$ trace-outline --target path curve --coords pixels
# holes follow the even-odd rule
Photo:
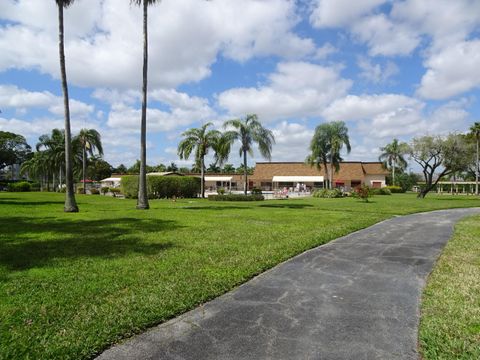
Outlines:
[[[96,359],[102,360],[111,359],[223,359],[356,359],[417,359],[417,338],[420,298],[425,281],[442,249],[452,234],[454,224],[462,217],[473,214],[480,214],[480,208],[436,211],[393,218],[308,251],[272,269],[228,293],[202,306],[131,339],[106,351]]]

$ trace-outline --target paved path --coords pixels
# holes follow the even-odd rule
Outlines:
[[[249,359],[342,359],[369,360],[417,359],[417,330],[419,318],[419,301],[425,280],[441,250],[451,235],[454,223],[466,215],[480,213],[480,209],[459,209],[417,214],[388,220],[304,253],[259,276],[236,289],[196,309],[106,351],[97,359]]]

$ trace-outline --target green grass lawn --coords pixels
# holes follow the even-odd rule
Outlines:
[[[229,290],[257,274],[303,251],[395,215],[453,207],[480,206],[480,200],[463,196],[451,198],[430,196],[423,200],[417,200],[414,195],[375,196],[369,204],[351,198],[339,199],[276,200],[251,203],[208,202],[204,200],[152,201],[150,211],[135,211],[135,201],[99,196],[79,195],[78,200],[81,212],[77,214],[63,214],[63,195],[48,193],[1,193],[0,202],[0,358],[55,359],[73,359],[90,358],[113,343],[188,310]]]
[[[454,359],[480,359],[480,216],[475,216],[464,220],[457,224],[455,234],[446,246],[431,275],[423,295],[422,310],[419,337],[420,349],[425,360]]]

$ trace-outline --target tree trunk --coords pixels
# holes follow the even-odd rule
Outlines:
[[[479,193],[479,140],[480,142],[479,136],[477,136],[476,141],[476,180],[475,193],[478,197]]]
[[[204,198],[205,198],[205,170],[204,161],[204,157],[202,156],[200,161],[201,169],[201,197]]]
[[[83,184],[83,194],[86,194],[86,151],[85,144],[83,144],[82,155],[82,166]]]
[[[65,63],[64,42],[63,10],[63,5],[60,1],[58,5],[59,29],[59,50],[60,64],[62,87],[64,102],[65,126],[65,165],[66,193],[64,209],[65,212],[78,212],[79,210],[75,198],[73,182],[72,155],[71,137],[70,122],[69,101],[67,82],[66,69]]]
[[[325,187],[327,190],[329,187],[329,175],[328,164],[329,163],[325,162],[323,164],[325,171],[325,175],[326,181],[324,181],[326,186]]]
[[[248,179],[247,162],[247,154],[246,150],[243,151],[244,163],[244,195],[247,195],[248,187]]]
[[[136,208],[143,210],[149,209],[149,205],[147,193],[146,174],[146,123],[147,101],[147,85],[148,63],[148,21],[148,4],[146,0],[143,0],[143,46],[144,44],[143,53],[143,74],[142,97],[141,126],[141,146],[140,163],[139,186],[139,190],[137,204]]]
[[[395,185],[395,167],[396,163],[394,158],[393,160],[392,173],[392,185],[396,186]]]
[[[329,187],[330,190],[333,189],[333,174],[334,170],[333,159],[333,153],[330,158],[330,172],[329,177],[330,175],[329,184],[330,182]]]
[[[62,187],[63,183],[62,172],[62,167],[60,167],[59,172],[59,180],[60,190],[61,190],[63,186]]]

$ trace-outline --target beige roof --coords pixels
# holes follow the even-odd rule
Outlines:
[[[323,165],[319,171],[314,165],[313,167],[302,162],[273,162],[269,163],[257,163],[251,180],[264,180],[271,179],[275,176],[326,176]],[[341,179],[360,180],[364,178],[364,171],[360,162],[345,162],[340,165],[339,173],[334,173],[334,179]]]
[[[365,162],[361,164],[365,172],[365,174],[376,175],[380,174],[383,175],[388,175],[389,171],[384,168],[382,163],[380,162]]]

